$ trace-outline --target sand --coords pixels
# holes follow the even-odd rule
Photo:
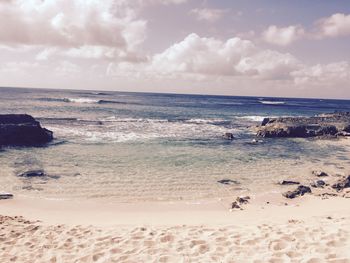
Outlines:
[[[256,196],[244,210],[231,212],[225,206],[226,200],[212,202],[206,201],[195,203],[163,203],[119,204],[88,201],[84,202],[73,202],[58,200],[42,200],[18,198],[11,200],[2,200],[0,204],[0,241],[0,262],[7,262],[350,262],[350,199],[337,197],[324,200],[313,196],[305,196],[284,204],[284,200],[276,198],[268,204]]]

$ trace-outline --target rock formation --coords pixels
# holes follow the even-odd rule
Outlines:
[[[0,147],[3,146],[41,146],[53,140],[53,132],[41,127],[40,123],[31,116],[26,114],[0,114]]]
[[[262,123],[258,128],[257,132],[257,136],[270,138],[279,137],[303,138],[323,136],[350,136],[350,112],[337,112],[335,113],[325,114],[319,115],[312,117],[292,117],[270,118],[265,118]]]

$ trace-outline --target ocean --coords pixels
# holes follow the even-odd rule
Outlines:
[[[77,200],[82,199],[101,199],[120,202],[196,200],[219,198],[257,191],[276,191],[275,185],[279,180],[291,178],[301,180],[314,169],[326,169],[337,172],[345,171],[350,163],[349,147],[339,140],[291,139],[265,139],[255,142],[254,126],[259,125],[264,117],[289,116],[310,116],[322,113],[338,111],[350,111],[350,100],[307,99],[195,95],[67,90],[0,88],[0,113],[26,113],[35,117],[44,127],[53,131],[55,139],[48,147],[34,148],[8,148],[0,150],[0,190],[24,196],[57,199]],[[43,169],[50,176],[43,178],[22,179],[15,175],[33,169]],[[232,141],[224,140],[222,135],[231,131],[236,138]],[[236,182],[228,186],[217,183],[222,179],[230,179]]]

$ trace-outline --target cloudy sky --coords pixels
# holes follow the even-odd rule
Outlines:
[[[350,98],[350,2],[346,0],[202,0],[0,0],[0,86],[77,89],[165,92],[240,95],[307,97]]]

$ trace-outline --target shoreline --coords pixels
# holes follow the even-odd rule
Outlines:
[[[251,203],[244,206],[244,210],[236,210],[230,211],[228,200],[204,200],[196,202],[150,202],[130,203],[104,202],[93,200],[80,201],[54,200],[45,200],[33,198],[19,198],[1,201],[0,211],[0,215],[9,216],[22,216],[30,220],[39,220],[46,224],[90,225],[103,226],[126,225],[153,225],[157,226],[166,225],[180,225],[184,224],[197,225],[218,225],[243,224],[276,223],[291,220],[304,220],[313,217],[324,217],[338,215],[350,216],[349,198],[333,197],[323,200],[318,196],[305,195],[305,196],[290,200],[275,197],[266,199],[260,199],[264,197],[254,197]]]

